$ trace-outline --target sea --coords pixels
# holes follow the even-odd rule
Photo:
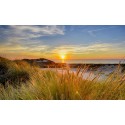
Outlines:
[[[118,63],[123,64],[125,64],[125,59],[72,59],[70,60],[52,60],[55,61],[57,63],[61,63],[74,64],[120,64]]]

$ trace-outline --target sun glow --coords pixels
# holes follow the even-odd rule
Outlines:
[[[62,63],[66,62],[64,61],[66,57],[64,54],[61,54],[60,57],[62,61]]]
[[[65,60],[63,59],[65,59],[65,55],[61,55],[61,59]]]

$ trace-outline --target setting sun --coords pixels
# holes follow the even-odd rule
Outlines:
[[[61,55],[61,59],[65,59],[65,55]]]
[[[66,57],[64,54],[61,54],[60,57],[62,61],[63,64]]]

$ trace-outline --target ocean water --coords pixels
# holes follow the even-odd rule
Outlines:
[[[70,60],[53,60],[58,63],[64,62],[62,63],[75,64],[80,64],[78,63],[83,64],[120,64],[118,63],[123,64],[125,64],[125,60],[123,59],[80,59],[74,60],[76,59],[72,60],[74,59]]]

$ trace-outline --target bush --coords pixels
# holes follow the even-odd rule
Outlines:
[[[6,83],[13,84],[13,85],[17,85],[21,83],[26,83],[26,81],[28,81],[30,77],[28,71],[25,70],[23,64],[21,67],[21,64],[16,64],[18,63],[2,58],[0,58],[0,83],[4,85],[4,87]]]

